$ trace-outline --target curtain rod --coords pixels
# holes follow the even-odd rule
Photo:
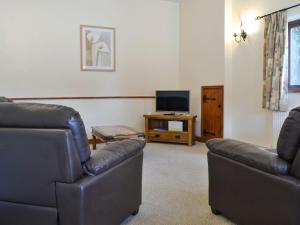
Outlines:
[[[259,16],[255,19],[258,20],[259,20],[270,15],[280,12],[288,10],[296,7],[300,6],[300,4],[296,4],[296,5],[289,7],[276,11],[273,12],[262,16]]]

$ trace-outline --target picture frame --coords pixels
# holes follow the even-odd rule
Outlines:
[[[112,72],[116,71],[116,56],[115,51],[116,53],[115,34],[115,28],[110,27],[96,26],[80,25],[81,61],[81,71],[95,71]]]

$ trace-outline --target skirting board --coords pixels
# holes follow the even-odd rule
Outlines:
[[[201,136],[197,136],[195,137],[196,141],[201,142],[203,142],[204,144],[204,142]]]

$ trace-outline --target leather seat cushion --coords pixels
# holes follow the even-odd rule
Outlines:
[[[91,154],[86,132],[83,122],[79,113],[73,109],[65,106],[47,104],[27,103],[0,103],[0,127],[5,128],[22,128],[45,129],[70,129],[72,133],[77,149],[81,162],[85,162],[89,159]]]

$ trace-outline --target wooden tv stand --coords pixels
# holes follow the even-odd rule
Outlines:
[[[195,121],[197,116],[195,115],[184,114],[180,115],[175,115],[153,114],[150,115],[144,115],[145,121],[145,137],[147,141],[160,142],[165,142],[178,143],[187,144],[191,146],[195,143]],[[183,131],[168,131],[168,121],[183,121]]]

